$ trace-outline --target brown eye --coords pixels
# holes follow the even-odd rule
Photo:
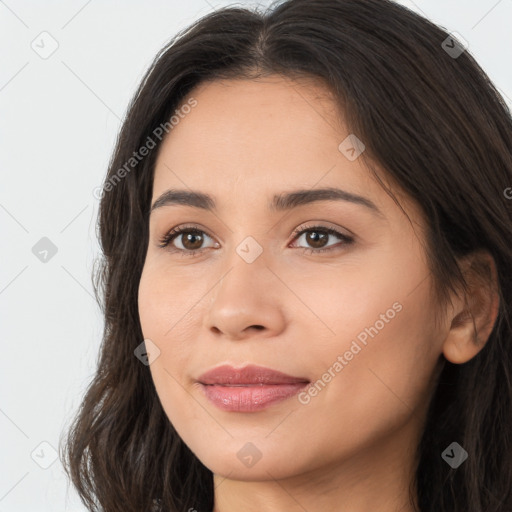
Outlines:
[[[181,234],[181,242],[184,248],[188,250],[196,250],[200,248],[203,242],[203,237],[200,232],[185,232]]]
[[[294,240],[299,240],[304,236],[304,240],[308,247],[302,247],[303,250],[312,253],[318,253],[337,249],[351,244],[355,241],[353,237],[343,234],[332,228],[320,226],[311,226],[301,230],[300,228],[296,231]],[[341,242],[334,244],[327,245],[330,237],[338,238]]]
[[[160,241],[159,247],[164,248],[170,245],[172,246],[172,252],[176,251],[185,254],[193,255],[203,250],[202,246],[205,241],[205,238],[212,238],[203,231],[196,228],[184,228],[175,228],[165,235]]]
[[[321,248],[325,246],[329,238],[329,234],[318,231],[310,231],[306,233],[306,239],[307,243],[311,245],[315,248]]]

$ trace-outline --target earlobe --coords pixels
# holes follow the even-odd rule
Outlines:
[[[443,344],[443,353],[446,359],[455,364],[462,364],[470,360],[480,352],[487,342],[497,319],[499,308],[498,277],[494,260],[488,252],[478,251],[470,255],[463,263],[461,269],[468,285],[467,296],[453,302],[457,305],[453,315],[449,332]]]

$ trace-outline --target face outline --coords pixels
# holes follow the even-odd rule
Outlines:
[[[416,445],[431,388],[431,379],[446,333],[434,320],[430,279],[422,236],[424,223],[418,208],[405,198],[401,200],[415,228],[358,159],[350,161],[338,146],[350,134],[337,124],[334,105],[321,84],[293,81],[278,76],[257,80],[234,80],[201,84],[192,94],[198,105],[174,127],[160,148],[155,169],[152,204],[168,189],[201,191],[216,198],[215,212],[183,205],[169,205],[154,209],[150,218],[150,240],[139,288],[139,313],[143,335],[157,345],[161,353],[149,367],[162,407],[185,443],[214,474],[246,481],[299,478],[353,462],[363,476],[369,464],[389,469],[390,459],[397,471],[408,471],[414,462],[404,463],[405,453]],[[222,364],[240,366],[251,363],[326,384],[316,394],[310,391],[251,413],[225,412],[208,401],[196,379],[204,372]],[[368,198],[379,208],[382,217],[363,205],[344,201],[319,201],[275,213],[266,206],[276,193],[334,187]],[[178,252],[186,243],[180,235],[166,249],[157,246],[168,230],[179,226],[204,232],[203,251],[192,257]],[[300,248],[317,248],[303,231],[315,226],[334,229],[355,239],[349,245],[331,234],[326,244],[334,250],[309,255]],[[236,250],[248,236],[256,240],[263,252],[249,264]],[[242,462],[243,454],[252,452],[260,459],[250,467]],[[303,234],[294,239],[297,227]]]

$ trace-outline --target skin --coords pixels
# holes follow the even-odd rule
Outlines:
[[[472,323],[465,320],[466,303],[454,295],[452,304],[440,310],[431,293],[432,277],[427,266],[424,245],[425,222],[418,207],[402,195],[400,201],[412,223],[366,169],[361,157],[351,162],[337,147],[350,134],[322,83],[272,76],[257,80],[234,80],[203,83],[191,93],[198,103],[164,139],[156,162],[152,203],[167,189],[196,190],[213,195],[218,208],[212,212],[185,205],[168,205],[154,210],[150,217],[150,239],[139,290],[139,314],[144,337],[154,341],[161,353],[149,367],[164,411],[184,441],[215,477],[215,512],[260,511],[412,512],[407,492],[415,467],[414,453],[421,434],[436,367],[441,355],[460,364],[477,354],[488,337],[497,313],[497,299],[479,289],[471,303],[482,343],[472,343]],[[372,326],[397,302],[402,307],[350,361],[305,405],[293,397],[258,412],[242,413],[222,411],[206,399],[196,379],[204,372],[221,364],[241,365],[254,363],[317,382],[349,348],[359,333]],[[276,213],[266,207],[273,195],[298,189],[335,187],[369,198],[380,209],[381,217],[362,205],[341,201],[320,201]],[[307,254],[302,248],[319,249],[307,232],[294,239],[294,229],[315,226],[332,227],[355,238],[349,246],[332,234],[324,243],[334,250]],[[204,232],[202,245],[179,236],[166,248],[158,248],[159,240],[172,228],[192,224]],[[236,247],[250,235],[263,251],[251,264],[238,255]],[[247,468],[236,455],[250,441],[262,455],[257,463]],[[179,250],[203,248],[196,256],[182,256]]]

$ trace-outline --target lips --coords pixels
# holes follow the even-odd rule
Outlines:
[[[243,386],[292,384],[305,383],[309,383],[309,380],[305,378],[292,376],[269,368],[255,365],[250,365],[237,369],[228,365],[222,365],[206,372],[199,377],[198,381],[203,384],[208,385]]]
[[[259,411],[277,402],[283,401],[299,393],[310,382],[307,378],[291,376],[265,367],[251,365],[237,369],[228,365],[224,365],[213,369],[201,375],[198,380],[207,399],[216,406],[224,411],[237,412],[254,412]]]

